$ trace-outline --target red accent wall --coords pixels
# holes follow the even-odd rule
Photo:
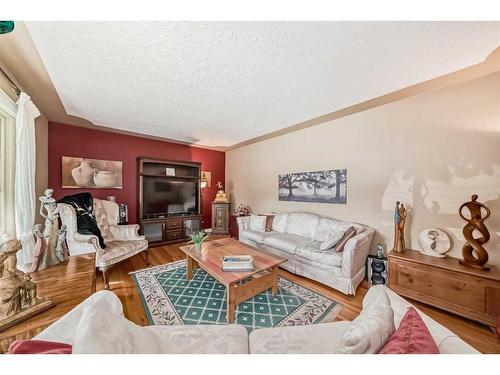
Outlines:
[[[48,133],[48,179],[49,187],[53,189],[55,198],[58,199],[64,196],[86,191],[91,192],[95,198],[104,199],[108,196],[116,196],[117,203],[123,203],[128,205],[130,223],[137,223],[137,163],[136,158],[140,156],[170,160],[202,162],[202,171],[208,171],[212,173],[211,184],[210,188],[203,189],[202,204],[203,226],[208,229],[211,225],[211,203],[215,197],[217,181],[222,181],[225,185],[225,153],[221,152],[163,141],[149,139],[68,125],[49,122]],[[61,187],[61,162],[62,156],[68,156],[108,160],[123,161],[123,189],[70,189]]]

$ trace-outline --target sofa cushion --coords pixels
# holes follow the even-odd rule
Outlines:
[[[386,343],[379,353],[382,354],[440,354],[439,350],[429,330],[417,312],[414,307],[410,307],[404,316],[399,327]]]
[[[286,233],[295,235],[303,237],[310,239],[314,239],[315,232],[318,225],[319,219],[318,215],[307,213],[289,213],[288,216],[286,226]]]
[[[325,251],[331,249],[344,237],[345,233],[343,230],[335,227],[332,227],[331,231],[329,235],[325,241],[321,242],[320,249],[321,251]]]
[[[273,229],[273,220],[275,215],[273,214],[266,214],[266,222],[265,231],[267,232],[271,232]]]
[[[304,247],[298,247],[296,250],[296,254],[301,257],[309,260],[323,264],[337,267],[341,267],[342,263],[342,253],[336,252],[332,249],[325,251],[321,251],[309,246]],[[314,241],[315,243],[320,244],[319,242]]]
[[[8,353],[11,354],[72,354],[72,346],[69,344],[49,341],[39,340],[16,340],[9,346]]]
[[[109,225],[114,225],[118,223],[118,205],[114,202],[105,200],[97,199],[93,199],[93,209],[97,224],[100,230],[106,244],[114,239],[112,234],[109,228]]]
[[[326,241],[331,235],[333,231],[342,231],[344,234],[351,226],[355,229],[357,234],[358,234],[364,231],[364,226],[354,223],[342,221],[324,217],[320,217],[314,236],[314,240],[322,242]]]
[[[248,342],[246,329],[239,325],[172,326],[164,327],[158,326],[142,327],[131,322],[122,316],[114,314],[99,307],[92,306],[85,309],[77,326],[73,346],[73,353],[78,354],[164,354],[168,353],[177,354],[248,354]]]
[[[96,266],[101,267],[114,264],[124,259],[126,259],[148,248],[148,242],[144,239],[140,240],[116,241],[108,242],[106,248],[103,253],[99,253],[96,260]]]
[[[284,213],[280,214],[276,214],[273,219],[272,230],[281,233],[285,233],[286,229],[286,225],[288,216],[288,213]]]
[[[336,349],[337,352],[343,354],[371,354],[378,353],[395,330],[394,319],[394,315],[389,298],[383,289],[366,297],[363,301],[363,309],[359,315],[352,321],[352,324],[343,336]]]
[[[250,230],[244,230],[240,232],[239,237],[244,240],[248,240],[261,244],[263,243],[265,238],[272,234],[272,232],[262,232]]]
[[[334,351],[339,341],[352,322],[341,321],[340,322],[284,327],[279,327],[265,328],[252,331],[249,337],[250,354],[334,354]]]
[[[335,244],[334,248],[333,248],[335,252],[342,252],[344,249],[346,243],[353,237],[357,234],[355,229],[351,226],[344,234],[342,238]]]
[[[310,239],[291,234],[282,233],[278,233],[273,231],[264,239],[264,244],[278,249],[286,252],[290,254],[295,254],[297,247],[305,247],[312,242]]]
[[[266,226],[266,217],[257,215],[251,214],[250,218],[249,229],[253,231],[261,232],[265,232]]]

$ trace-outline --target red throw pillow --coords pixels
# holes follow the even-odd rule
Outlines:
[[[410,307],[402,319],[399,327],[389,339],[379,353],[380,354],[439,354],[439,350],[433,338],[424,322],[417,312],[414,307]]]
[[[72,346],[68,344],[64,343],[54,342],[39,340],[15,340],[10,346],[8,350],[8,354],[72,354]]]

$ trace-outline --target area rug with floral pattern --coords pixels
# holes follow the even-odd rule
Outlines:
[[[145,312],[151,325],[179,325],[226,324],[226,288],[201,268],[195,269],[191,280],[186,280],[186,264],[183,260],[130,273],[142,299]],[[259,328],[281,326],[306,325],[333,321],[337,316],[342,308],[342,304],[280,276],[279,281],[279,293],[274,297],[269,289],[239,304],[236,309],[235,323],[245,326],[248,332]]]

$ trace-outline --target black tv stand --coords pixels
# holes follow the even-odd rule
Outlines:
[[[146,238],[151,246],[157,246],[187,240],[192,233],[202,229],[201,203],[200,185],[201,187],[201,163],[184,161],[169,161],[142,157],[137,158],[138,184],[138,220],[140,227],[140,231]],[[143,176],[150,176],[159,177],[166,179],[186,179],[198,181],[198,207],[196,212],[159,213],[151,214],[144,214],[143,197]],[[167,168],[175,171],[175,176],[167,175]]]

